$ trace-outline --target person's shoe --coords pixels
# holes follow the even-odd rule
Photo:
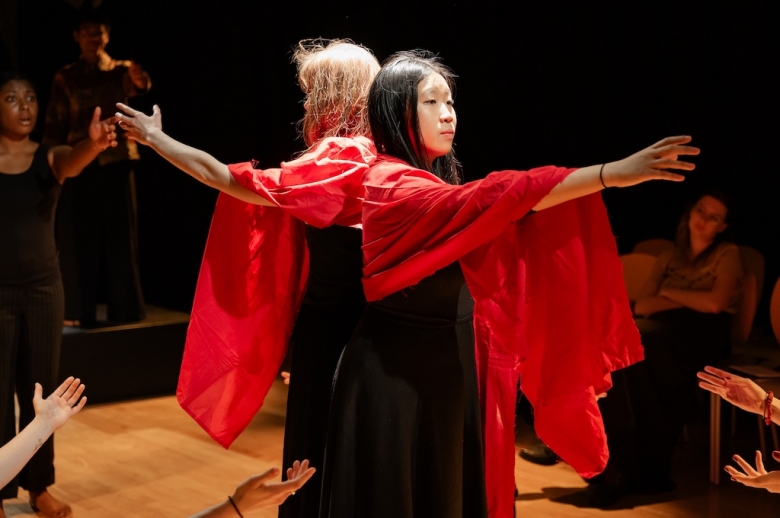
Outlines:
[[[52,496],[49,492],[45,490],[41,492],[29,492],[29,503],[34,513],[38,513],[48,518],[72,518],[72,511],[69,505],[59,501]]]
[[[548,447],[540,442],[528,448],[524,448],[520,450],[519,455],[523,459],[536,464],[543,465],[553,465],[559,462],[559,457]]]
[[[603,474],[603,478],[597,483],[590,485],[587,490],[589,505],[599,508],[610,506],[634,491],[635,486],[626,474],[621,470],[608,466]]]

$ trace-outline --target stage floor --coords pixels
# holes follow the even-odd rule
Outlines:
[[[281,464],[286,388],[279,380],[271,390],[263,409],[229,451],[224,450],[208,437],[178,406],[174,397],[163,397],[119,403],[89,405],[56,434],[57,483],[51,488],[54,495],[71,504],[76,518],[113,518],[118,517],[151,518],[184,517],[226,498],[238,483],[250,475]],[[613,518],[719,518],[776,516],[780,507],[780,496],[744,487],[729,481],[726,475],[720,487],[708,483],[707,456],[708,452],[706,422],[702,421],[689,426],[689,442],[681,445],[676,468],[679,487],[675,492],[660,496],[631,498],[609,510],[585,508],[584,482],[565,464],[548,467],[534,465],[517,458],[516,480],[521,495],[516,504],[518,518],[608,517]],[[757,439],[753,418],[745,417],[740,433],[751,436],[743,443],[731,445],[724,439],[724,461],[728,460],[733,447],[745,456]],[[5,509],[9,517],[35,517],[26,502],[26,492],[20,490],[20,500],[6,500]],[[529,428],[520,428],[518,436],[518,447],[529,443],[531,437]],[[251,516],[276,518],[276,509],[270,509]]]

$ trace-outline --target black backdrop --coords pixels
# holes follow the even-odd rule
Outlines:
[[[175,138],[208,151],[226,163],[256,158],[271,167],[303,148],[294,125],[303,112],[289,51],[299,39],[319,36],[349,38],[372,49],[380,61],[398,49],[425,48],[436,52],[460,76],[456,105],[460,122],[455,146],[470,180],[497,169],[520,169],[549,164],[577,166],[619,159],[670,134],[691,134],[703,151],[695,171],[683,185],[658,182],[604,194],[621,252],[628,252],[636,241],[652,237],[671,237],[683,205],[710,184],[726,188],[734,194],[733,226],[738,242],[759,248],[767,257],[767,283],[756,324],[766,327],[768,298],[780,270],[780,215],[776,161],[778,106],[775,73],[779,61],[776,8],[770,2],[560,2],[329,2],[315,3],[257,1],[103,0],[113,24],[109,53],[117,59],[133,59],[143,64],[154,80],[151,94],[133,103],[147,112],[153,103],[161,105],[165,130]],[[192,298],[197,271],[216,194],[145,150],[137,175],[143,283],[149,303],[187,310]],[[53,71],[76,58],[78,50],[71,36],[72,7],[61,0],[18,0],[19,67],[35,78],[45,103]]]

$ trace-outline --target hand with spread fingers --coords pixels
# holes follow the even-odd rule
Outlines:
[[[232,496],[222,503],[194,515],[189,518],[217,518],[243,516],[250,512],[264,508],[281,505],[285,500],[303,486],[315,474],[315,468],[309,466],[309,461],[305,460],[301,462],[297,461],[287,471],[287,480],[283,482],[270,482],[279,475],[279,468],[272,468],[263,473],[251,477],[240,483]]]
[[[292,467],[287,469],[287,478],[286,482],[271,483],[270,481],[278,475],[279,469],[273,468],[261,474],[251,477],[240,484],[232,497],[237,506],[241,511],[279,505],[304,485],[315,472],[315,468],[310,468],[308,459],[301,462],[295,461]]]
[[[53,431],[58,429],[64,425],[68,419],[80,411],[86,403],[87,397],[81,397],[85,389],[85,385],[81,384],[81,380],[77,378],[69,377],[46,399],[42,399],[42,386],[38,383],[35,384],[33,403],[35,411],[37,417],[47,421],[51,426]]]
[[[744,470],[742,472],[731,466],[726,466],[725,470],[731,477],[733,481],[739,482],[746,486],[765,489],[770,492],[775,493],[780,493],[780,471],[775,471],[767,472],[763,464],[761,452],[757,450],[756,455],[756,466],[754,468],[747,462],[738,455],[733,456],[734,461]],[[772,455],[776,461],[780,461],[780,452],[776,451]]]
[[[157,132],[162,132],[161,110],[156,104],[153,107],[153,114],[149,116],[122,103],[117,103],[117,107],[122,111],[117,112],[116,118],[120,127],[127,132],[127,138],[134,140],[144,145],[150,145],[149,140],[151,135]]]
[[[696,376],[700,379],[699,386],[704,389],[721,397],[731,404],[749,412],[763,415],[767,392],[751,380],[722,370],[711,366],[704,366],[704,372],[699,372]]]
[[[116,147],[118,144],[116,140],[117,136],[115,129],[116,117],[111,117],[100,121],[101,111],[101,107],[96,107],[89,125],[88,130],[89,136],[95,146],[102,151],[110,147]]]
[[[622,160],[605,164],[603,171],[603,184],[608,187],[629,187],[650,180],[682,181],[685,177],[681,174],[668,171],[668,170],[691,171],[696,167],[693,163],[677,160],[680,155],[694,156],[699,154],[700,150],[696,147],[685,145],[693,139],[689,136],[676,136],[666,138]]]

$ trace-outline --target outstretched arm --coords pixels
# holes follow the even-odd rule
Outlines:
[[[32,422],[10,441],[0,449],[0,486],[4,486],[16,476],[33,455],[55,430],[63,426],[68,419],[80,411],[86,403],[86,397],[81,398],[85,386],[80,384],[80,380],[69,377],[46,399],[42,399],[42,388],[40,384],[35,384],[33,403],[36,415]]]
[[[272,468],[261,474],[253,476],[239,484],[230,500],[226,500],[219,504],[191,516],[190,518],[234,518],[238,515],[237,510],[243,515],[255,510],[280,505],[291,495],[300,488],[312,477],[316,469],[308,467],[308,459],[302,462],[296,461],[287,471],[287,481],[278,483],[269,482],[279,474],[278,468]]]
[[[695,168],[694,164],[677,160],[678,155],[699,155],[699,149],[685,144],[691,141],[690,136],[679,136],[669,137],[622,160],[578,169],[569,175],[535,206],[534,210],[539,211],[561,203],[597,192],[606,187],[628,187],[651,180],[683,181],[685,176],[664,170],[673,169],[690,171]]]
[[[270,201],[246,189],[237,182],[230,172],[227,165],[222,163],[208,153],[186,145],[170,137],[162,131],[161,114],[159,107],[154,104],[152,116],[148,116],[121,103],[117,103],[117,107],[122,111],[116,114],[120,127],[127,131],[127,137],[152,148],[162,157],[178,168],[202,183],[226,193],[240,200],[257,205],[274,206]]]
[[[698,372],[699,386],[704,389],[718,395],[730,403],[739,408],[755,414],[764,415],[767,392],[751,380],[711,366],[704,366],[704,372]],[[775,424],[780,425],[780,402],[777,397],[772,400],[772,420]]]
[[[763,464],[761,452],[756,450],[756,467],[754,468],[738,455],[734,455],[733,459],[742,468],[742,472],[729,465],[725,467],[726,472],[731,476],[733,481],[737,481],[749,487],[761,488],[773,493],[780,493],[780,471],[775,471],[767,472]],[[773,458],[777,461],[780,457],[780,452],[774,451]]]
[[[113,117],[104,120],[100,120],[101,111],[100,107],[96,107],[88,129],[90,137],[73,146],[62,145],[53,147],[49,150],[48,157],[49,164],[54,174],[61,184],[67,178],[75,177],[105,149],[117,146],[115,128],[115,118]]]

